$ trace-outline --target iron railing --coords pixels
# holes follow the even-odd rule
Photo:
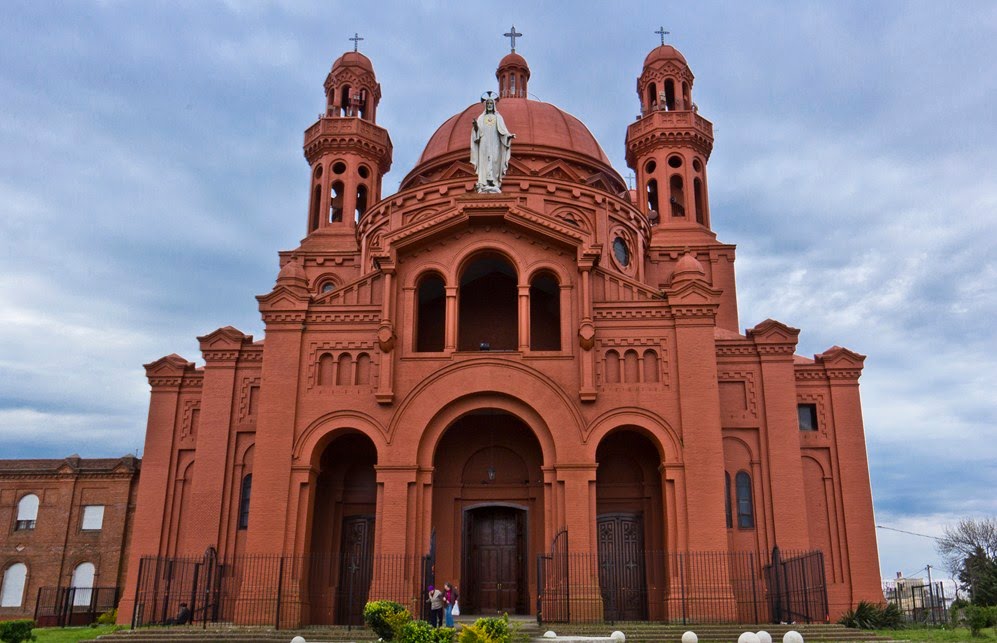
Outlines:
[[[928,583],[919,579],[898,579],[883,582],[883,591],[886,601],[897,606],[904,615],[906,621],[913,624],[934,625],[943,625],[948,623],[947,602],[942,582]]]
[[[413,614],[420,615],[423,608],[426,575],[432,572],[433,563],[429,556],[417,556],[344,553],[297,555],[241,555],[226,559],[216,557],[212,550],[203,557],[147,557],[140,561],[132,627],[169,624],[175,621],[183,603],[191,613],[193,626],[205,626],[209,623],[229,623],[287,628],[309,625],[358,625],[363,623],[362,612],[368,600],[392,600],[401,603]]]
[[[637,551],[627,558],[594,553],[568,553],[566,535],[559,534],[554,540],[551,552],[537,557],[537,622],[600,622],[645,621],[699,623],[828,622],[827,590],[821,551],[781,553],[776,550],[769,557],[750,552],[691,552]]]
[[[41,627],[85,626],[95,622],[100,615],[113,609],[117,606],[120,593],[118,587],[39,587],[34,614],[34,621]]]

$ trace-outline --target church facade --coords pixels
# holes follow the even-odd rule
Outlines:
[[[664,43],[647,54],[637,82],[640,116],[626,128],[626,159],[637,180],[630,189],[584,124],[556,106],[529,98],[530,68],[514,50],[497,66],[497,110],[514,139],[495,189],[483,189],[469,152],[485,107],[475,102],[439,126],[396,194],[382,196],[382,178],[392,165],[392,140],[376,120],[381,93],[370,59],[353,50],[338,58],[325,81],[326,112],[304,132],[304,153],[310,172],[305,237],[297,248],[282,252],[274,290],[256,298],[267,332],[262,341],[227,326],[199,338],[204,366],[173,354],[146,365],[152,395],[121,621],[133,622],[153,562],[201,557],[227,562],[275,555],[308,561],[280,587],[299,608],[285,618],[298,623],[343,622],[344,552],[357,552],[369,571],[355,591],[361,598],[403,595],[418,610],[429,559],[436,582],[458,584],[465,613],[535,612],[545,584],[537,558],[557,548],[601,562],[623,555],[642,587],[632,618],[670,619],[666,599],[685,580],[680,554],[742,553],[766,559],[773,551],[820,551],[831,617],[860,600],[882,601],[858,381],[865,357],[836,346],[810,359],[795,354],[799,330],[770,319],[739,330],[733,247],[712,232],[707,173],[714,131],[692,100],[693,75],[683,55]],[[729,565],[701,588],[736,602]],[[244,577],[236,591],[249,598],[260,585]],[[388,580],[387,560],[401,561]],[[251,623],[235,609],[230,619]]]

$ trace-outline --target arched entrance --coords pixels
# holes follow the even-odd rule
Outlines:
[[[649,597],[648,587],[661,587],[664,576],[664,526],[662,516],[661,476],[658,470],[661,460],[656,446],[644,435],[636,430],[623,428],[610,433],[599,444],[596,454],[598,465],[596,482],[597,532],[600,589],[604,598],[605,619],[610,620],[644,620],[648,618]],[[651,600],[650,604],[659,604],[659,600]]]
[[[506,412],[493,409],[481,409],[462,416],[448,428],[438,443],[434,456],[433,503],[432,520],[437,539],[436,584],[441,586],[446,580],[456,583],[460,591],[462,612],[470,614],[529,613],[531,583],[535,580],[528,562],[543,546],[543,458],[540,443],[526,424]]]
[[[360,608],[366,600],[370,587],[373,569],[374,521],[376,506],[376,477],[374,468],[377,458],[376,448],[367,436],[357,433],[347,433],[332,440],[325,448],[319,460],[320,471],[316,483],[311,541],[309,588],[312,624],[358,624],[362,622]]]

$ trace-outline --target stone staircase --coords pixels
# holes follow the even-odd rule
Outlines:
[[[683,633],[690,630],[696,633],[701,643],[735,643],[742,632],[764,630],[770,633],[775,643],[781,643],[784,633],[794,629],[802,634],[806,643],[900,643],[871,632],[846,628],[840,625],[730,625],[720,624],[680,625],[660,623],[592,624],[547,624],[540,628],[532,618],[511,617],[518,625],[519,632],[532,640],[540,640],[544,631],[551,630],[562,636],[607,636],[615,630],[625,632],[627,643],[679,643]],[[192,643],[289,643],[294,636],[303,636],[308,643],[375,642],[379,639],[374,632],[364,627],[329,626],[301,629],[276,631],[272,629],[209,625],[210,626],[151,627],[120,631],[98,638],[106,643],[162,643],[176,641],[188,641]],[[457,625],[473,623],[475,616],[461,617]]]

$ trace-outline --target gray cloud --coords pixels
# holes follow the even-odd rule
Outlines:
[[[517,48],[532,64],[531,94],[572,112],[588,125],[622,175],[624,129],[637,112],[635,79],[662,17],[658,3],[582,4],[569,14],[553,3],[510,2],[499,25],[474,4],[384,5],[376,12],[325,3],[234,3],[206,6],[114,3],[63,6],[58,13],[24,4],[7,7],[0,33],[0,298],[0,451],[6,456],[120,455],[142,445],[148,395],[141,364],[173,352],[197,359],[196,336],[226,324],[262,336],[254,295],[268,291],[276,273],[276,250],[294,247],[304,234],[307,167],[300,154],[301,134],[323,107],[322,81],[355,30],[375,65],[384,96],[377,115],[395,144],[394,167],[384,183],[389,194],[414,164],[434,128],[494,84],[494,64],[507,50],[501,35],[513,21],[525,35]],[[803,329],[799,352],[811,355],[837,343],[869,355],[861,387],[878,521],[925,534],[966,514],[995,514],[995,391],[997,182],[995,178],[997,7],[986,3],[847,4],[756,4],[735,13],[722,3],[670,8],[669,40],[684,52],[696,74],[695,101],[718,128],[708,181],[714,225],[720,239],[737,244],[741,326],[773,317]],[[883,571],[908,571],[933,559],[930,540],[880,531]]]

